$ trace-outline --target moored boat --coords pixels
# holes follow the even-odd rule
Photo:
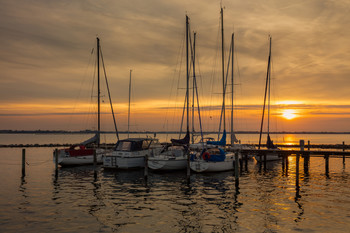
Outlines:
[[[154,154],[158,153],[161,149],[160,145],[155,144],[156,139],[146,138],[127,138],[129,139],[119,140],[117,143],[114,151],[107,153],[103,156],[103,168],[126,169],[141,168],[145,167],[145,160],[146,156],[151,156]]]

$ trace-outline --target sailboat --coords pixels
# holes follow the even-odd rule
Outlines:
[[[270,35],[269,40],[269,52],[268,63],[266,79],[264,102],[262,116],[260,132],[259,137],[259,144],[258,149],[260,149],[261,145],[261,139],[263,128],[265,110],[266,102],[266,97],[268,94],[268,104],[267,135],[267,140],[266,145],[268,150],[272,150],[272,152],[267,154],[266,155],[266,161],[274,161],[279,160],[282,158],[277,154],[279,153],[274,153],[274,150],[278,150],[278,149],[273,143],[270,136],[270,93],[271,87],[270,89],[271,77],[271,51],[272,39]],[[263,159],[263,156],[257,155],[253,157],[259,162],[264,162],[260,160]]]
[[[103,155],[106,151],[106,149],[100,147],[100,54],[103,63],[103,59],[101,51],[100,40],[97,36],[97,73],[98,85],[97,89],[98,97],[98,129],[95,135],[91,138],[81,143],[72,145],[69,148],[59,149],[57,154],[58,158],[58,162],[61,166],[65,166],[88,165],[94,163],[94,154],[96,154],[96,159],[97,163],[102,163],[102,159]],[[116,131],[117,138],[119,138],[116,124],[110,95],[109,90],[107,78],[105,72],[105,77],[108,91],[111,108],[115,127]],[[55,161],[55,154],[54,152],[54,163]]]
[[[171,139],[171,143],[167,143],[163,148],[158,154],[154,154],[149,158],[148,165],[149,168],[156,171],[166,171],[186,169],[187,167],[187,159],[189,148],[190,141],[189,124],[189,45],[189,18],[186,14],[186,71],[187,69],[186,76],[186,101],[187,125],[187,129],[185,137],[181,139]]]
[[[202,151],[198,153],[192,153],[190,161],[190,167],[193,171],[198,172],[214,172],[225,171],[234,169],[235,157],[234,153],[225,151],[226,142],[225,115],[225,101],[226,85],[225,81],[224,56],[224,38],[223,15],[223,8],[221,8],[221,26],[222,52],[222,69],[223,91],[223,105],[222,103],[223,123],[224,127],[222,138],[218,141],[207,141],[206,144],[207,147],[202,149]],[[210,146],[212,148],[207,148]]]
[[[145,165],[145,160],[146,156],[150,156],[153,154],[158,152],[161,148],[156,144],[157,140],[152,138],[129,138],[130,134],[130,113],[131,91],[131,78],[132,70],[130,70],[129,87],[128,127],[128,139],[119,140],[116,145],[114,150],[110,152],[105,154],[103,158],[103,167],[107,169],[128,169],[143,168]]]

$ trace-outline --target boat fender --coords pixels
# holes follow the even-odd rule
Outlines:
[[[210,159],[210,155],[209,152],[204,152],[202,155],[203,159],[207,161]]]
[[[79,147],[81,150],[85,150],[86,149],[84,145],[80,145]]]

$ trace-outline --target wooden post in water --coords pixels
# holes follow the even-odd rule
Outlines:
[[[25,148],[23,148],[22,151],[22,178],[25,177],[25,166],[26,160],[25,156],[26,152]]]
[[[289,162],[287,153],[285,156],[285,175],[288,176]]]
[[[247,154],[243,155],[245,156],[245,169],[247,173],[248,171],[248,155]]]
[[[191,153],[187,152],[188,153],[187,158],[187,178],[188,184],[190,181],[190,172],[191,174],[190,169],[190,154]]]
[[[264,170],[266,170],[267,166],[266,167],[267,163],[266,165],[267,160],[267,156],[265,151],[264,156]]]
[[[238,187],[239,185],[239,156],[240,158],[239,154],[241,153],[237,152],[235,154],[235,186]]]
[[[329,155],[328,154],[324,156],[325,160],[325,171],[327,178],[329,175]]]
[[[345,152],[345,142],[344,141],[342,142],[343,146],[343,152]],[[345,168],[345,155],[343,155],[343,165]]]
[[[145,158],[144,173],[144,177],[147,182],[148,176],[148,155],[146,155]]]
[[[296,156],[296,186],[298,189],[299,185],[299,165],[300,157],[300,153],[297,153]]]
[[[56,148],[54,152],[55,160],[55,177],[57,180],[58,174],[58,149]]]
[[[95,148],[93,154],[93,159],[94,173],[94,178],[96,182],[97,176],[97,153]]]
[[[284,174],[285,170],[285,155],[284,154],[280,155],[282,156],[282,174]]]

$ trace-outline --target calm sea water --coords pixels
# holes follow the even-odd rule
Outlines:
[[[56,180],[52,155],[53,148],[27,148],[26,153],[27,157],[26,174],[25,178],[21,179],[21,148],[0,148],[0,232],[181,232],[350,232],[350,160],[343,166],[342,159],[330,159],[330,174],[325,174],[324,158],[311,158],[309,174],[304,174],[301,160],[299,190],[295,185],[295,159],[290,157],[288,175],[282,172],[281,162],[269,163],[266,171],[261,171],[255,161],[249,161],[248,168],[241,174],[239,188],[235,188],[234,172],[225,172],[209,174],[191,174],[191,182],[187,184],[185,171],[166,173],[150,173],[147,182],[143,176],[143,170],[123,171],[106,171],[98,166],[95,178],[92,166],[69,168],[60,168]],[[0,135],[0,144],[21,144],[78,142],[85,139],[87,135]],[[301,138],[316,143],[328,143],[332,144],[350,141],[348,135],[280,135],[276,141],[297,143]],[[244,141],[257,142],[256,135],[242,135]],[[108,142],[113,142],[112,136],[107,134]]]

